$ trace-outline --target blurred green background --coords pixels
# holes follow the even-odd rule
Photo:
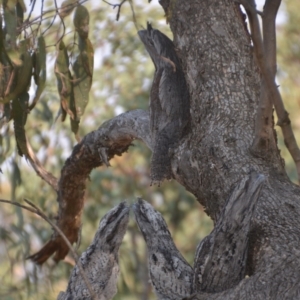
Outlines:
[[[138,108],[147,108],[154,67],[137,35],[137,30],[146,26],[146,21],[150,21],[156,27],[171,37],[171,33],[164,17],[163,11],[157,3],[131,0],[122,5],[120,20],[116,21],[117,10],[101,1],[89,1],[84,4],[90,11],[90,36],[95,52],[95,67],[89,103],[80,124],[80,133],[81,137],[100,126],[103,122],[125,111]],[[210,232],[212,223],[194,197],[176,182],[164,182],[161,187],[150,186],[149,170],[150,152],[142,143],[136,142],[129,152],[112,160],[110,168],[103,167],[93,170],[87,183],[86,200],[83,216],[82,238],[78,253],[83,252],[92,241],[100,219],[108,210],[125,199],[130,203],[134,203],[138,195],[148,201],[163,214],[178,248],[191,265],[196,247],[202,238]],[[7,204],[0,204],[0,299],[55,299],[59,292],[65,289],[74,262],[71,255],[57,265],[50,260],[40,268],[25,260],[26,256],[35,252],[50,238],[51,230],[47,223],[37,216]],[[47,46],[47,86],[38,104],[28,117],[26,131],[32,145],[39,158],[47,170],[59,177],[61,168],[76,142],[68,121],[62,123],[59,118],[55,121],[60,105],[53,68],[56,50],[54,45],[64,31],[58,18],[44,34]],[[0,133],[0,166],[3,172],[0,176],[0,194],[2,199],[10,199],[23,203],[22,198],[28,198],[37,205],[50,217],[54,217],[57,211],[56,194],[46,183],[37,176],[25,159],[17,155],[12,124],[1,124]],[[284,101],[291,118],[296,137],[300,145],[300,17],[298,0],[287,0],[282,7],[280,21],[278,25],[278,80]],[[120,251],[120,260],[121,274],[119,281],[118,292],[114,299],[155,299],[149,281],[147,267],[147,254],[144,241],[132,217]],[[279,139],[279,147],[286,163],[286,169],[291,179],[296,183],[296,173],[294,165],[284,145],[279,128],[277,128]],[[65,18],[66,33],[64,41],[71,53],[75,39],[72,15]],[[41,23],[42,32],[51,24],[52,18],[48,18]],[[54,8],[54,1],[45,1],[45,9]],[[39,11],[38,7],[32,14],[37,16]],[[26,1],[28,11],[31,6]]]

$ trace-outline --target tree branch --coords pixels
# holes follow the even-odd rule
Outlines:
[[[269,149],[273,149],[277,146],[270,147],[271,139],[274,144],[275,140],[271,138],[273,135],[272,108],[272,102],[268,95],[267,88],[265,81],[262,81],[260,100],[255,127],[255,139],[252,146],[252,150],[254,154],[261,156],[266,156]],[[272,75],[273,80],[275,81],[276,71],[276,18],[279,7],[281,3],[281,0],[269,1],[271,0],[266,0],[262,16],[263,34],[263,39],[264,53],[268,53],[268,55],[265,55],[264,60]]]
[[[75,146],[71,155],[66,161],[61,173],[61,177],[58,184],[57,199],[59,206],[57,225],[64,233],[71,243],[77,242],[79,229],[81,225],[81,216],[84,204],[85,182],[93,168],[106,164],[116,155],[121,155],[126,151],[135,139],[142,140],[152,150],[152,143],[150,139],[149,128],[149,112],[138,109],[139,110],[130,111],[120,115],[106,122],[100,126],[98,130],[92,132],[85,136],[79,144]],[[69,250],[62,238],[55,232],[50,240],[40,251],[29,258],[38,264],[44,263],[51,255],[55,253],[54,260],[57,262],[65,257]]]
[[[265,61],[264,48],[260,31],[258,19],[255,7],[255,0],[238,0],[238,2],[243,5],[247,13],[249,19],[251,30],[252,38],[254,46],[254,51],[261,71],[268,95],[269,99],[272,99],[278,118],[277,125],[281,127],[284,138],[284,142],[292,157],[296,165],[298,176],[298,180],[300,180],[300,150],[298,146],[291,126],[291,122],[286,111],[284,107],[283,101],[276,85],[272,71],[272,65],[270,68]],[[266,105],[262,104],[263,107],[269,107]],[[267,97],[263,98],[267,99]]]
[[[39,176],[46,182],[56,191],[57,191],[58,187],[58,179],[55,177],[44,168],[41,163],[38,159],[33,150],[29,142],[27,136],[26,139],[26,143],[28,154],[26,154],[26,157],[37,174]]]
[[[276,69],[277,69],[276,56],[276,20],[277,14],[282,0],[266,0],[264,7],[262,18],[263,26],[263,36],[264,48],[264,52],[269,54],[265,56],[265,62],[272,74],[275,81]]]
[[[118,4],[113,4],[105,0],[102,1],[109,5],[113,7],[114,10],[117,6],[118,8],[118,9],[116,17],[116,21],[118,21],[119,20],[121,8],[122,6],[127,0],[123,0]]]

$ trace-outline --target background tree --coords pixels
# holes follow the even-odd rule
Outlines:
[[[201,174],[201,181],[199,185],[195,181],[193,186],[193,180],[186,180],[189,176],[188,173],[182,175],[183,177],[177,179],[187,188],[192,191],[203,204],[205,204],[207,210],[214,219],[218,220],[218,213],[230,191],[233,185],[240,177],[248,172],[250,167],[260,171],[270,176],[270,186],[274,188],[274,181],[279,187],[278,178],[273,179],[272,174],[277,173],[269,166],[277,166],[279,170],[283,171],[279,158],[276,151],[276,147],[270,150],[268,161],[264,158],[254,158],[246,151],[239,152],[242,149],[249,149],[250,141],[253,136],[253,128],[259,93],[259,79],[254,61],[249,65],[249,61],[250,54],[246,51],[238,57],[243,58],[237,66],[241,65],[243,60],[249,71],[249,80],[254,84],[244,90],[247,96],[245,101],[237,101],[239,109],[235,109],[235,105],[228,107],[234,108],[232,114],[236,120],[241,120],[239,114],[243,111],[246,117],[245,119],[249,118],[249,124],[246,126],[245,120],[239,123],[231,118],[228,119],[229,111],[222,116],[224,100],[221,96],[224,89],[223,85],[219,86],[213,90],[210,86],[209,82],[215,82],[209,75],[223,74],[225,77],[231,73],[224,74],[218,69],[215,74],[212,66],[219,66],[218,56],[223,58],[222,62],[227,66],[228,61],[223,59],[229,57],[218,54],[220,50],[217,43],[211,45],[209,41],[215,41],[222,40],[223,32],[218,25],[216,20],[222,20],[226,26],[226,19],[231,14],[226,10],[221,10],[225,4],[230,4],[222,1],[219,5],[213,4],[209,7],[214,7],[214,17],[211,11],[206,11],[206,7],[202,7],[202,13],[198,6],[194,11],[198,11],[203,14],[202,23],[198,25],[202,32],[199,36],[199,43],[197,47],[201,56],[196,55],[198,52],[192,51],[186,54],[187,49],[182,49],[182,43],[187,43],[187,40],[183,40],[178,37],[183,36],[189,39],[192,37],[192,28],[196,28],[191,25],[184,27],[183,24],[188,24],[188,20],[181,19],[182,24],[178,23],[177,10],[184,9],[179,6],[174,7],[177,9],[167,11],[167,16],[171,22],[173,32],[175,35],[175,41],[182,53],[183,63],[186,70],[188,84],[192,90],[191,95],[202,95],[203,97],[192,97],[192,105],[194,113],[192,115],[194,135],[187,150],[193,149],[192,144],[196,145],[196,140],[201,146],[198,151],[202,151],[201,154],[194,152],[195,158],[199,165],[203,166],[196,173]],[[81,123],[80,130],[84,130],[79,134],[82,136],[89,131],[97,126],[94,120],[97,116],[103,120],[112,117],[124,109],[132,109],[136,108],[147,107],[147,98],[151,83],[151,80],[144,80],[152,76],[153,69],[149,59],[145,68],[145,60],[139,53],[132,51],[138,48],[143,49],[141,43],[137,38],[133,24],[121,18],[118,24],[113,19],[107,19],[107,14],[103,11],[105,6],[101,5],[101,10],[95,10],[98,19],[109,22],[103,31],[103,35],[100,49],[106,53],[105,47],[111,47],[114,56],[108,57],[102,61],[102,67],[99,72],[101,80],[97,81],[98,85],[91,87],[97,89],[97,100],[107,98],[103,105],[106,111],[110,111],[110,115],[103,117],[104,110],[97,102],[97,106],[90,103],[85,114],[85,119]],[[160,190],[149,188],[149,182],[147,178],[149,178],[148,167],[148,163],[150,155],[148,151],[139,144],[137,149],[131,150],[125,159],[128,160],[128,155],[131,160],[128,167],[124,167],[124,159],[120,158],[117,159],[116,168],[113,164],[113,169],[117,169],[119,174],[112,174],[110,169],[104,171],[102,170],[91,174],[90,192],[86,192],[88,200],[83,221],[87,225],[87,219],[92,217],[93,224],[83,226],[83,237],[88,236],[84,231],[89,232],[90,226],[94,227],[100,216],[95,214],[95,199],[100,199],[99,194],[100,192],[103,212],[112,205],[105,205],[110,200],[111,196],[117,202],[127,197],[132,197],[133,191],[138,180],[141,190],[139,193],[146,191],[148,196],[153,191],[153,199],[159,201],[162,199]],[[44,143],[47,145],[48,153],[54,152],[57,158],[53,161],[46,161],[49,157],[41,152],[41,157],[45,160],[46,169],[58,174],[59,167],[54,165],[60,156],[61,161],[69,155],[75,141],[68,142],[68,126],[62,127],[62,129],[56,129],[61,144],[63,143],[62,147],[53,141],[54,135],[47,134],[43,129],[43,133],[40,124],[46,124],[38,121],[34,124],[33,118],[27,118],[33,122],[31,126],[27,125],[32,130],[31,141],[37,140],[37,145]],[[174,193],[174,188],[165,183],[163,184],[170,188],[164,192],[163,198],[166,205],[164,209],[160,209],[164,214],[169,225],[171,224],[175,227],[184,227],[181,231],[186,232],[188,227],[183,225],[194,215],[195,219],[199,222],[199,215],[190,211],[192,203],[192,199],[182,201],[184,192],[181,188]],[[37,114],[35,118],[42,118],[46,121],[51,121],[53,114],[49,108],[57,111],[59,107],[59,102],[56,91],[52,87],[53,93],[50,93],[51,89],[50,86],[43,95],[38,104],[31,114]],[[220,154],[219,139],[208,142],[206,140],[209,135],[212,139],[215,135],[208,131],[206,126],[212,122],[214,130],[224,133],[228,135],[226,139],[227,148],[234,150],[225,158]],[[40,228],[39,220],[34,219],[33,222],[24,222],[22,212],[17,209],[19,223],[15,232],[23,237],[26,233],[32,235],[36,228]],[[47,196],[51,193],[47,184],[41,182],[43,194],[40,198],[41,201],[40,206],[46,211],[56,214],[56,206],[53,205],[55,197],[54,192],[51,197]],[[141,299],[142,295],[147,295],[147,289],[150,289],[148,285],[134,287],[133,276],[126,276],[126,283],[128,288],[124,288],[126,293],[138,295],[136,299]],[[13,188],[13,192],[21,193],[21,188],[26,192],[26,198],[36,199],[36,189],[32,189],[31,182],[27,176],[28,180],[23,182],[23,186],[17,190]],[[259,221],[252,241],[265,246],[264,241],[264,235],[258,230],[263,226]],[[19,180],[19,168],[17,164],[13,162],[13,167],[8,169],[14,174],[12,186],[16,186]],[[262,269],[264,265],[260,263],[266,258],[262,255],[259,261],[259,255],[251,253],[250,257],[255,258],[256,262],[250,262],[249,265],[253,267],[261,265]],[[146,5],[135,6],[137,20],[137,24],[146,24],[146,20],[142,19],[143,13],[138,11]],[[59,40],[59,36],[56,36],[59,31],[54,27],[60,24],[53,23],[51,30],[55,33],[49,34],[49,41],[45,40],[47,45],[53,44],[53,35]],[[270,207],[262,207],[258,206],[258,218],[263,216],[263,219],[270,219],[267,213]],[[141,242],[139,236],[137,238],[136,229],[132,229],[128,230],[133,233],[131,239],[129,238],[127,245]],[[290,259],[295,258],[294,247],[289,245],[289,238],[293,237],[290,233],[288,234],[283,230],[281,234],[288,236],[286,244],[289,246],[288,251],[291,251]],[[271,246],[278,245],[278,241],[272,234],[273,230],[269,225],[270,222],[266,224],[266,228],[271,228],[267,233],[268,237],[272,240]],[[189,13],[189,17],[191,22],[199,19],[199,15],[195,20],[193,14],[193,2],[184,7]],[[242,137],[249,136],[245,145],[242,138],[238,143],[235,136],[243,132],[248,132],[248,134]],[[132,16],[128,8],[127,12],[125,4],[122,8],[121,17]],[[207,31],[213,33],[214,37],[207,37],[204,29],[206,24],[209,28],[213,28],[213,31]],[[70,35],[66,35],[64,39],[66,45],[71,44],[75,39]],[[226,84],[230,91],[231,84],[237,86],[236,77],[234,76]],[[12,235],[6,233],[11,232],[10,228],[3,230],[3,238],[7,237],[7,244]],[[245,38],[245,31],[238,37],[233,34],[237,28],[233,28],[231,32],[237,41],[241,38]],[[148,159],[138,158],[137,153],[142,151],[147,153]],[[194,240],[193,245],[189,243],[188,245],[192,253],[194,252],[195,246],[198,242],[199,238]],[[177,238],[175,232],[175,240],[178,244],[181,239],[186,246],[186,239],[182,235]],[[276,214],[276,226],[280,223],[283,227],[287,225],[283,215],[281,224],[278,220],[278,216]],[[130,261],[122,266],[122,259],[121,266],[127,273],[130,268]],[[90,28],[102,28],[100,23],[93,26],[93,20],[91,15]],[[297,205],[291,199],[286,206],[291,205],[295,207],[295,215],[297,215]],[[131,166],[136,159],[139,166],[134,173]],[[10,153],[5,153],[10,160],[14,161],[15,155]],[[190,234],[194,237],[199,224],[195,224],[195,231],[193,232],[188,228]],[[53,274],[57,274],[57,278],[61,278],[61,272],[56,268]],[[230,38],[228,53],[232,51],[230,46],[236,45]],[[101,181],[101,187],[93,187],[93,182]],[[19,265],[12,260],[11,263],[11,270],[15,270],[14,265]],[[147,274],[142,267],[136,274]],[[124,187],[123,191],[116,194],[117,189],[115,187]],[[49,230],[44,228],[44,242],[49,236],[45,237]],[[145,261],[145,253],[140,253],[140,260]],[[251,249],[263,249],[254,243]],[[223,122],[225,127],[218,127],[220,119]],[[128,251],[124,253],[133,253],[133,256],[138,257],[138,253]],[[9,136],[9,127],[4,127],[7,133],[5,137]],[[286,179],[279,179],[279,183],[284,182],[288,185]],[[23,229],[24,224],[34,224],[27,228]],[[281,203],[279,199],[275,197],[274,203],[279,203]],[[12,200],[21,196],[13,194]],[[120,71],[125,69],[124,76],[120,75]],[[99,35],[99,31],[95,31],[96,40]],[[244,102],[244,110],[240,110],[240,106]],[[150,19],[151,13],[147,11],[147,18]],[[195,178],[199,179],[199,175],[190,174]],[[188,45],[193,45],[193,39],[189,41]],[[283,208],[281,213],[289,215]],[[210,93],[217,90],[219,92],[215,95]],[[52,143],[49,148],[47,137]],[[296,232],[298,227],[297,224],[293,224]],[[82,246],[82,250],[86,248],[87,242]],[[191,32],[187,29],[184,32],[183,28],[188,28],[190,26]],[[112,42],[112,46],[106,43],[107,40]],[[140,101],[132,101],[134,96]],[[252,99],[250,108],[248,107],[250,98]],[[128,174],[136,180],[128,179]],[[157,15],[153,13],[153,18],[157,19]],[[238,20],[239,13],[233,19]],[[97,70],[94,74],[94,85],[96,76]],[[120,99],[116,100],[116,95],[120,95]],[[200,238],[206,234],[200,232]],[[26,245],[26,236],[22,245]],[[190,263],[194,254],[190,254]],[[252,276],[250,280],[255,280],[256,276]],[[197,86],[204,89],[197,91]],[[128,32],[122,29],[128,27]],[[234,51],[240,47],[234,46]],[[215,61],[209,61],[215,56]],[[136,73],[139,68],[142,73]],[[68,267],[63,272],[68,273]],[[94,117],[88,118],[89,113]],[[54,128],[58,128],[57,121]],[[106,94],[104,89],[110,91]],[[201,143],[196,139],[201,138]],[[125,176],[120,176],[122,171]],[[65,41],[69,37],[71,41]],[[249,41],[241,43],[249,44]],[[237,94],[237,100],[241,100]],[[29,253],[27,248],[25,255]],[[289,191],[285,190],[286,196]],[[67,18],[65,18],[65,25],[67,22]],[[161,26],[160,30],[165,32]],[[34,177],[31,172],[29,176]],[[64,287],[60,287],[57,289],[64,289]],[[52,52],[48,52],[50,57]],[[8,149],[6,145],[3,149]],[[186,169],[181,164],[181,168]],[[47,199],[52,198],[52,202]],[[187,212],[182,213],[182,209]],[[198,103],[200,100],[205,102]],[[12,245],[16,244],[13,240]],[[201,130],[198,128],[201,124]],[[186,159],[181,161],[190,161]],[[6,218],[10,215],[8,212]],[[229,38],[225,34],[225,38]],[[139,67],[143,64],[143,68]],[[202,70],[199,74],[198,70]],[[213,103],[217,106],[217,110]],[[27,130],[29,136],[30,131]],[[53,144],[56,146],[54,150]],[[114,160],[110,163],[114,164]],[[262,199],[266,199],[265,195]],[[181,222],[184,218],[185,222]],[[287,5],[292,5],[288,2]],[[215,24],[210,23],[215,21]],[[206,41],[205,37],[209,38]],[[249,94],[252,95],[249,99]],[[145,281],[149,280],[146,277]],[[144,164],[143,168],[140,166]],[[263,202],[261,199],[259,203]],[[127,34],[131,31],[131,34]]]

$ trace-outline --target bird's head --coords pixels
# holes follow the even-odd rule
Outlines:
[[[96,234],[98,234],[101,240],[102,245],[109,248],[111,252],[118,250],[123,238],[126,231],[129,219],[129,207],[125,201],[119,204],[112,209],[101,219],[99,228]]]
[[[165,35],[158,30],[157,29],[153,29],[150,23],[148,21],[147,25],[147,29],[138,31],[138,34],[141,40],[145,46],[148,52],[152,59],[155,66],[157,67],[160,61],[161,61],[161,57],[166,57],[170,59],[173,59],[173,57],[168,57],[174,52],[175,54],[174,46],[173,42]]]
[[[154,209],[150,204],[143,199],[139,198],[137,203],[133,204],[133,209],[137,223],[147,243],[152,244],[157,241],[158,241],[166,236],[171,236],[166,223],[164,219],[161,214]]]

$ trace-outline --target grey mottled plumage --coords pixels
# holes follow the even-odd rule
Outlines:
[[[117,291],[117,279],[119,274],[118,255],[119,248],[124,236],[127,226],[129,218],[129,208],[124,201],[112,209],[101,219],[99,227],[92,243],[85,252],[81,255],[80,260],[83,268],[91,286],[98,300],[108,300],[113,298]],[[77,266],[76,265],[71,274],[66,292],[60,294],[58,298],[60,300],[92,299],[84,281]]]
[[[194,261],[194,288],[196,292],[220,292],[230,288],[238,284],[245,276],[248,248],[248,235],[250,228],[251,221],[261,189],[265,180],[264,175],[253,173],[243,179],[238,183],[225,205],[222,213],[215,227],[211,233],[201,241],[197,248]]]
[[[189,297],[192,293],[193,271],[192,267],[185,260],[176,247],[165,222],[161,214],[154,209],[150,204],[140,198],[133,208],[137,223],[143,235],[147,245],[148,253],[148,260],[150,277],[156,294],[159,300],[177,300]]]
[[[183,71],[173,43],[169,38],[159,31],[152,28],[149,23],[146,30],[141,30],[138,33],[147,50],[150,55],[155,66],[155,73],[150,96],[150,127],[154,146],[151,164],[151,178],[154,183],[158,183],[164,179],[172,179],[171,159],[173,149],[187,131],[190,113],[189,94]]]

